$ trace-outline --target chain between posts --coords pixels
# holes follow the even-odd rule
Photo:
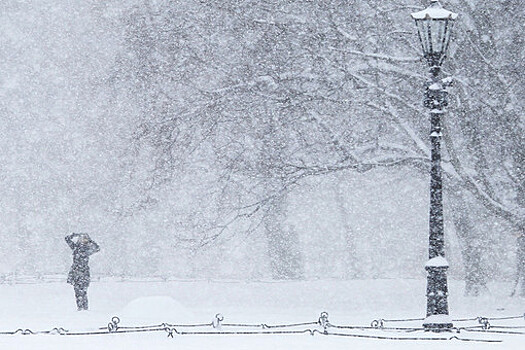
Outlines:
[[[329,328],[340,329],[351,329],[364,331],[369,330],[389,330],[409,332],[421,331],[425,328],[397,327],[385,327],[386,322],[414,321],[419,319],[390,320],[381,319],[373,320],[370,326],[336,325],[330,323],[328,312],[322,312],[316,322],[308,322],[273,325],[261,324],[226,323],[223,314],[217,313],[211,323],[191,324],[174,324],[164,323],[152,325],[136,326],[120,326],[121,320],[116,316],[112,317],[107,326],[96,331],[72,332],[61,327],[43,331],[36,331],[21,328],[10,332],[0,332],[0,335],[36,335],[40,334],[59,335],[75,335],[79,336],[147,332],[166,332],[167,336],[172,338],[176,335],[265,335],[308,334],[312,336],[316,334],[346,337],[398,340],[449,340],[495,342],[500,340],[489,340],[461,338],[454,336],[447,338],[425,337],[385,336],[381,335],[365,334],[330,332]],[[455,327],[450,331],[482,332],[496,334],[502,334],[525,335],[525,332],[504,330],[506,328],[518,328],[522,326],[494,326],[490,324],[490,320],[505,320],[523,318],[525,319],[525,315],[505,317],[480,317],[455,321],[477,321],[480,325],[467,327]],[[212,331],[203,330],[187,331],[180,329],[197,327],[213,327]],[[258,330],[222,330],[226,327],[249,328],[261,328]],[[295,328],[304,326],[317,326],[323,329],[277,329],[280,328]],[[502,330],[496,330],[492,328],[498,328]]]
[[[454,322],[459,322],[476,321],[483,325],[488,324],[490,320],[506,320],[519,319],[523,318],[525,320],[525,314],[517,316],[497,317],[486,317],[480,316],[471,318],[455,319],[451,320]],[[381,318],[371,321],[371,327],[378,328],[384,328],[384,324],[388,322],[404,322],[419,321],[423,321],[425,318],[417,318],[395,319],[386,319]],[[490,323],[488,326],[490,327]]]

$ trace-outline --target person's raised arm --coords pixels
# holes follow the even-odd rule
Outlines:
[[[72,238],[76,236],[78,234],[73,233],[73,234],[66,236],[65,239],[66,242],[71,249],[75,249],[75,244],[72,239]]]
[[[90,239],[89,255],[91,255],[100,251],[100,247],[99,246],[95,241],[91,240]]]
[[[95,253],[100,251],[100,248],[98,244],[94,241],[93,240],[94,247],[93,245],[94,250],[94,254]]]

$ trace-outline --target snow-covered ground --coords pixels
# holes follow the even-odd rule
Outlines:
[[[93,282],[89,290],[90,312],[76,312],[72,287],[64,283],[0,284],[0,331],[13,331],[19,328],[35,330],[48,330],[58,326],[73,331],[87,331],[106,326],[114,315],[121,317],[121,327],[167,323],[208,323],[218,313],[223,313],[226,322],[235,323],[276,324],[317,321],[322,311],[328,311],[331,324],[369,326],[373,319],[419,318],[425,315],[425,280],[380,280],[348,281],[320,280],[295,282],[172,281],[168,282],[112,281]],[[406,333],[402,332],[369,330],[343,330],[347,333],[399,337],[450,337],[456,335],[463,338],[504,340],[500,343],[461,342],[457,340],[443,341],[382,340],[304,334],[292,335],[177,335],[169,339],[166,332],[154,332],[81,336],[47,335],[0,335],[0,349],[175,349],[346,349],[350,348],[385,349],[435,349],[451,348],[472,349],[517,349],[525,346],[525,335],[466,333],[431,334],[420,332]],[[508,296],[512,288],[510,283],[490,284],[491,295],[475,298],[463,298],[463,282],[450,281],[451,295],[449,299],[451,315],[454,319],[482,316],[497,317],[522,315],[525,311],[525,299]],[[491,323],[525,327],[524,318],[507,321],[491,321]],[[421,326],[421,321],[404,323],[386,323],[385,326]],[[525,332],[525,328],[514,328],[513,331]],[[293,329],[316,328],[310,325]],[[214,330],[209,326],[198,330]]]

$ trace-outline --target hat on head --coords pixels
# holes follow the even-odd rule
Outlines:
[[[79,234],[77,242],[88,241],[90,240],[90,238],[88,234],[86,233],[79,233],[78,236]]]

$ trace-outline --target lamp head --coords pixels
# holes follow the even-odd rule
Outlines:
[[[458,15],[443,8],[438,0],[431,0],[430,6],[424,10],[410,14],[415,21],[418,31],[420,41],[422,45],[423,54],[430,67],[439,70],[446,56],[449,44],[450,37],[454,22]]]

